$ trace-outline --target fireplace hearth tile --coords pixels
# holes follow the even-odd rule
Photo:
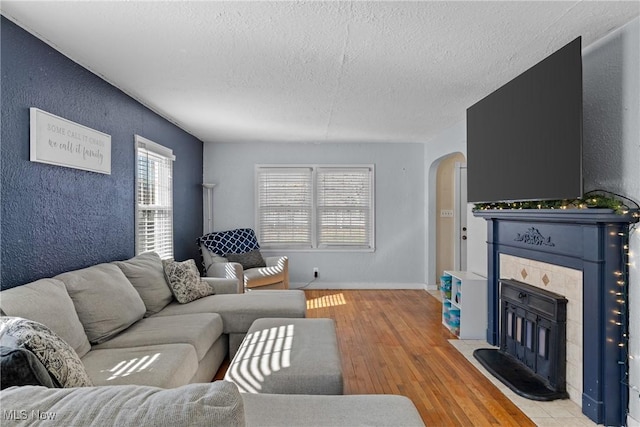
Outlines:
[[[550,279],[548,278],[547,274],[544,274],[541,279],[545,286],[548,286],[549,282],[550,284]]]
[[[520,273],[523,279],[526,279],[528,275],[527,270],[523,268]]]

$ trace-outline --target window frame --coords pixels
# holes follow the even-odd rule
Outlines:
[[[278,244],[261,244],[261,248],[267,251],[273,251],[283,249],[296,252],[375,252],[375,240],[375,164],[256,164],[254,168],[254,194],[255,210],[254,208],[256,233],[260,241],[261,229],[261,220],[260,216],[261,210],[259,188],[259,172],[264,169],[311,169],[311,217],[310,224],[311,242],[307,245],[298,245],[286,243]],[[339,244],[319,244],[318,215],[319,211],[318,200],[318,189],[317,174],[319,169],[333,169],[346,171],[367,169],[369,173],[369,245],[360,245],[351,243]]]
[[[135,166],[134,164],[135,177],[134,184],[135,188],[134,195],[135,217],[135,253],[136,255],[153,250],[159,253],[160,257],[163,259],[173,258],[175,249],[174,244],[174,231],[173,216],[174,212],[173,193],[173,163],[176,158],[171,149],[136,134],[134,136]],[[140,226],[141,212],[147,210],[154,210],[152,209],[146,209],[139,202],[140,191],[139,190],[140,175],[139,164],[139,157],[142,150],[167,159],[170,166],[169,171],[169,180],[167,194],[169,201],[169,205],[166,209],[170,212],[170,230],[168,242],[170,242],[169,254],[153,249],[146,248],[141,250],[141,239],[140,235],[141,231]]]

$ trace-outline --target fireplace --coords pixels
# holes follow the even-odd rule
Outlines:
[[[566,385],[566,337],[567,299],[561,295],[514,280],[502,279],[500,283],[500,317],[501,321],[499,349],[478,349],[473,355],[494,375],[518,394],[529,399],[546,401],[567,398]]]
[[[628,319],[625,315],[624,298],[621,277],[626,277],[626,255],[623,249],[628,241],[629,224],[638,220],[631,213],[620,215],[605,209],[586,209],[582,210],[492,210],[476,211],[474,215],[486,218],[488,227],[488,317],[487,340],[490,344],[502,346],[500,322],[500,280],[503,276],[500,267],[500,259],[504,256],[512,256],[580,271],[582,279],[581,288],[582,325],[581,334],[582,356],[581,405],[583,413],[596,423],[611,425],[624,425],[628,401],[628,389],[625,384],[627,372],[627,357],[625,344]]]

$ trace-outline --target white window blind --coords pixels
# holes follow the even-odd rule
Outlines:
[[[263,246],[311,247],[312,241],[311,228],[312,222],[312,168],[258,168],[257,173],[257,193],[259,242]]]
[[[371,247],[372,225],[372,217],[371,170],[367,168],[351,168],[345,169],[320,167],[317,171],[316,179],[317,195],[317,234],[319,247],[328,247],[338,245],[350,245],[360,247]]]
[[[266,248],[273,247],[336,249],[374,249],[374,208],[373,191],[374,175],[373,166],[295,166],[290,167],[258,165],[256,169],[257,232],[261,246]]]
[[[175,158],[171,150],[137,135],[136,136],[136,198],[137,202],[136,217],[136,254],[151,251],[157,252],[162,259],[173,258],[173,202],[172,179],[172,168]]]

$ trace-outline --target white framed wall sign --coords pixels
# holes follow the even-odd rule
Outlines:
[[[45,163],[66,167],[90,171],[105,174],[111,174],[111,136],[46,112],[34,107],[30,107],[30,161]]]

